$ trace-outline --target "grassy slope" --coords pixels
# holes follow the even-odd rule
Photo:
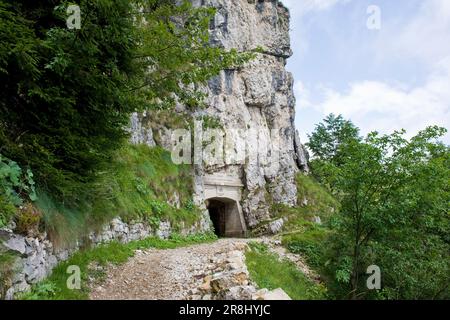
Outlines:
[[[288,261],[280,261],[276,255],[268,252],[267,248],[260,244],[251,244],[252,250],[246,253],[246,261],[252,280],[256,282],[260,288],[267,288],[271,290],[282,288],[293,300],[317,300],[326,298],[326,291],[323,286],[318,285],[309,279],[292,263]]]
[[[288,218],[288,222],[285,227],[285,231],[295,231],[297,227],[302,229],[304,221],[313,221],[315,217],[320,217],[323,221],[327,221],[332,214],[338,209],[339,205],[338,203],[327,190],[318,183],[313,177],[301,174],[298,174],[296,178],[297,186],[297,195],[299,204],[302,204],[292,208],[275,204],[272,208],[272,213],[275,218],[285,217]],[[302,203],[306,200],[306,206]]]
[[[287,223],[285,224],[282,236],[282,243],[290,252],[302,255],[310,267],[320,274],[323,281],[327,284],[330,277],[326,270],[327,261],[326,250],[326,240],[331,231],[328,226],[331,217],[339,208],[339,204],[326,189],[317,182],[313,177],[300,174],[297,177],[298,195],[299,203],[307,198],[307,205],[290,208],[282,206],[275,206],[274,211],[275,215],[287,218]],[[318,224],[314,222],[314,217],[320,217],[323,224]]]
[[[149,238],[144,240],[131,242],[127,244],[123,244],[115,242],[78,252],[67,261],[59,264],[53,271],[52,275],[42,282],[35,285],[30,293],[24,295],[19,299],[32,300],[86,300],[89,296],[89,280],[101,281],[105,275],[101,269],[96,268],[96,265],[105,266],[108,264],[121,264],[125,262],[134,255],[135,250],[151,248],[168,249],[200,243],[212,241],[216,239],[214,235],[209,234],[184,237],[173,237],[169,240],[162,240],[154,238]],[[81,273],[81,290],[72,290],[67,288],[67,279],[71,275],[67,273],[68,266],[79,266]]]
[[[45,229],[56,243],[68,243],[87,234],[91,231],[99,230],[103,224],[118,216],[127,221],[136,220],[145,221],[156,228],[162,220],[170,220],[176,231],[183,226],[189,226],[198,221],[200,215],[198,210],[192,204],[192,171],[190,166],[178,166],[172,163],[170,153],[158,147],[150,148],[144,145],[127,145],[117,152],[116,159],[112,159],[110,167],[99,175],[97,183],[91,186],[87,196],[80,196],[79,203],[75,206],[69,206],[54,202],[51,197],[44,193],[39,193],[39,198],[36,205],[43,214]],[[176,195],[180,203],[179,209],[167,203],[173,201]]]
[[[291,252],[302,255],[311,267],[321,274],[321,267],[326,263],[324,253],[324,243],[330,230],[326,226],[332,214],[340,207],[338,203],[327,190],[316,181],[313,177],[301,174],[296,176],[298,202],[304,204],[293,208],[283,205],[273,204],[271,212],[272,221],[283,217],[286,222],[283,228],[282,237],[282,244]],[[261,287],[266,287],[271,289],[282,288],[294,299],[302,300],[307,299],[323,299],[327,297],[326,289],[312,282],[291,263],[287,261],[279,261],[278,257],[269,253],[262,247],[247,253],[247,264],[253,280]],[[319,216],[323,224],[319,225],[313,221]],[[267,221],[259,226],[263,231]],[[257,229],[254,234],[259,234]]]

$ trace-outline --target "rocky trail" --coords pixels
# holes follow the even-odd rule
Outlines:
[[[255,285],[251,283],[245,261],[245,252],[249,240],[239,239],[221,239],[213,243],[202,244],[181,248],[164,250],[152,249],[137,251],[135,256],[126,263],[119,266],[109,266],[106,271],[106,279],[103,283],[92,286],[90,298],[94,300],[204,300],[218,299],[233,300],[237,299],[252,300],[290,299],[281,289],[270,292],[266,290],[258,290]]]
[[[217,268],[217,257],[236,248],[244,248],[246,244],[243,240],[222,239],[216,242],[181,248],[164,250],[152,249],[137,251],[135,256],[123,265],[110,267],[107,271],[107,278],[104,284],[92,290],[91,299],[134,299],[157,300],[188,299],[194,294],[196,289],[202,285],[205,278]]]

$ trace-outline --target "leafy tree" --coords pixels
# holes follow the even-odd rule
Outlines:
[[[404,131],[382,136],[376,133],[370,133],[364,141],[350,139],[340,145],[340,163],[328,163],[328,175],[326,179],[341,204],[341,211],[334,216],[332,225],[334,235],[331,240],[333,251],[332,262],[330,266],[340,284],[341,292],[349,292],[349,296],[353,298],[367,297],[397,299],[449,298],[448,276],[450,269],[450,229],[449,210],[450,148],[437,141],[447,131],[443,128],[430,127],[409,140],[404,137]],[[366,268],[371,265],[378,265],[382,270],[383,290],[379,292],[368,291],[366,285]]]
[[[251,54],[238,54],[209,46],[208,24],[214,13],[212,9],[194,8],[186,1],[180,4],[166,0],[76,0],[81,9],[81,30],[69,30],[66,25],[68,1],[48,0],[44,1],[0,0],[0,82],[3,90],[0,100],[0,153],[24,166],[29,166],[35,174],[38,185],[66,203],[80,202],[80,195],[108,163],[113,153],[127,138],[126,128],[131,112],[151,107],[169,107],[177,102],[196,106],[201,96],[196,86],[225,68],[231,68],[251,58]]]
[[[343,144],[351,140],[360,140],[359,134],[359,130],[351,121],[343,119],[342,115],[337,116],[333,114],[329,114],[323,121],[323,122],[317,125],[314,132],[310,135],[308,135],[309,141],[307,146],[313,153],[315,158],[324,161],[338,162],[339,160],[340,149]]]

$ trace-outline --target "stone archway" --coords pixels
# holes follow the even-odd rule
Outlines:
[[[207,208],[216,233],[220,237],[246,237],[247,230],[240,203],[241,197],[241,191],[243,186],[239,179],[234,179],[230,177],[214,175],[216,176],[209,176],[204,178],[204,185],[206,205]]]

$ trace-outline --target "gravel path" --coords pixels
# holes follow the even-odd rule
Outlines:
[[[204,277],[211,273],[215,266],[211,261],[215,256],[231,250],[236,243],[245,243],[249,240],[237,239],[221,239],[213,243],[203,244],[182,248],[165,250],[151,249],[136,252],[136,255],[123,265],[110,267],[106,270],[107,276],[106,281],[102,284],[92,288],[90,298],[94,300],[184,300],[189,294],[190,290],[196,288],[202,284]]]

